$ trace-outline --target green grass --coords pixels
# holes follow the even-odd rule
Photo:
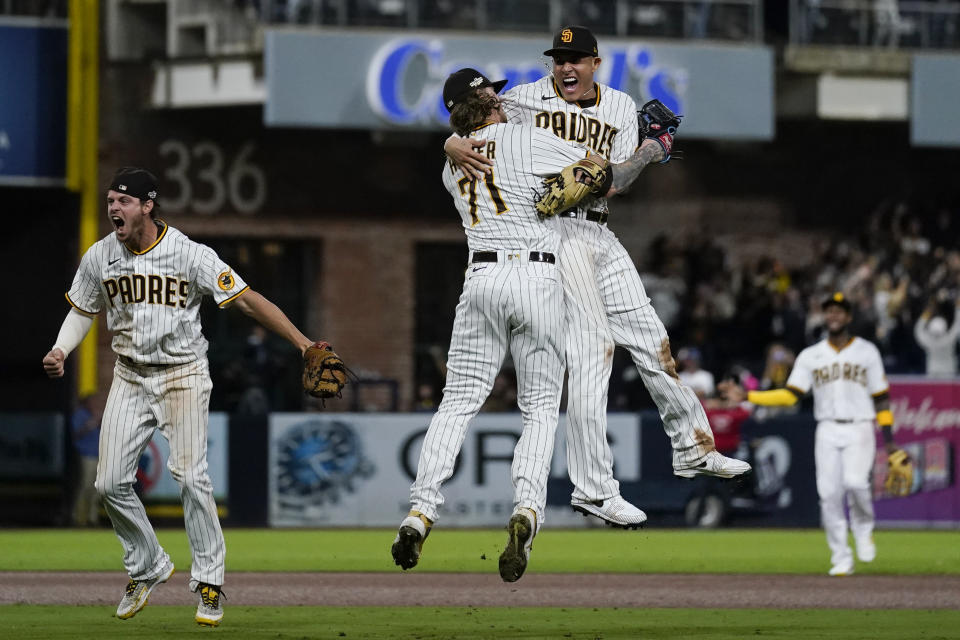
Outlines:
[[[607,529],[545,530],[535,539],[533,570],[537,572],[692,573],[771,573],[822,574],[828,567],[829,557],[823,532],[817,529],[803,530],[732,529],[704,531],[686,529],[625,531]],[[394,530],[304,530],[226,529],[227,571],[395,571],[389,550]],[[122,571],[120,544],[111,530],[25,529],[0,531],[0,571],[41,570]],[[857,574],[960,574],[960,535],[953,531],[879,531],[875,536],[879,558],[869,565],[857,564]],[[496,560],[507,538],[501,530],[461,530],[437,528],[430,536],[417,571],[458,572],[496,572]],[[190,558],[186,536],[182,529],[161,529],[157,536],[179,567],[189,567]]]
[[[744,638],[857,640],[960,639],[960,611],[808,610],[743,610],[536,608],[399,608],[377,607],[334,608],[320,607],[228,607],[222,627],[214,629],[200,628],[193,623],[193,607],[149,607],[129,621],[113,619],[113,607],[11,606],[2,608],[0,631],[1,637],[22,639],[129,638],[180,638],[216,634],[224,638],[265,638],[280,639],[323,638],[377,640],[409,638],[428,640],[455,638],[461,640],[516,638],[529,639],[656,639],[739,640]]]

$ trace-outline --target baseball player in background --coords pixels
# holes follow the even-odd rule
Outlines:
[[[688,479],[700,474],[729,478],[749,472],[750,464],[717,453],[705,413],[695,393],[678,380],[667,334],[647,296],[632,259],[607,224],[608,207],[605,199],[563,213],[559,259],[566,297],[567,331],[566,360],[568,379],[567,467],[574,487],[571,503],[574,509],[619,527],[634,528],[646,521],[646,513],[622,498],[617,480],[613,476],[613,460],[606,434],[606,412],[614,346],[628,349],[648,390],[656,404],[672,446],[674,474]],[[592,153],[618,164],[632,157],[639,143],[636,103],[629,95],[593,81],[601,61],[593,34],[582,26],[561,28],[546,55],[552,57],[552,73],[535,82],[513,87],[502,96],[508,122],[532,125],[560,139],[585,146]],[[473,148],[484,148],[485,139],[451,136],[444,146],[450,159],[467,175],[484,175],[490,160]],[[614,191],[622,192],[627,186],[614,181]],[[665,160],[671,151],[660,139]]]
[[[545,176],[558,173],[565,165],[585,157],[586,153],[531,125],[506,124],[498,93],[507,81],[493,83],[474,69],[462,69],[448,76],[442,93],[453,129],[462,136],[482,130],[487,139],[481,152],[491,161],[491,170],[480,179],[463,175],[450,163],[445,164],[441,180],[453,198],[465,231],[469,252],[463,292],[456,309],[442,400],[425,435],[411,492],[411,511],[401,524],[390,553],[402,569],[414,568],[443,501],[440,486],[452,473],[469,424],[489,394],[508,350],[516,366],[519,405],[524,426],[514,451],[511,474],[514,490],[514,509],[508,524],[509,541],[498,563],[503,581],[516,582],[525,571],[533,538],[543,525],[548,475],[558,417],[563,373],[564,325],[564,295],[557,263],[561,224],[557,217],[539,220],[531,195]]]
[[[822,302],[827,333],[825,339],[803,350],[798,356],[784,388],[766,391],[745,391],[733,381],[724,381],[718,386],[726,398],[766,406],[791,406],[812,389],[816,422],[815,447],[816,484],[821,506],[821,516],[831,554],[830,576],[847,576],[854,572],[854,557],[848,542],[848,524],[844,509],[845,496],[849,507],[849,527],[852,531],[858,559],[868,563],[876,558],[876,547],[873,539],[874,515],[871,491],[871,476],[876,450],[874,431],[874,420],[880,426],[887,454],[905,456],[895,445],[892,434],[893,416],[890,410],[889,391],[880,352],[872,342],[850,335],[849,328],[852,318],[851,303],[838,291]]]
[[[116,613],[118,618],[129,619],[145,606],[152,590],[174,573],[174,565],[162,547],[133,488],[139,457],[157,429],[169,440],[170,452],[167,466],[181,488],[185,525],[192,555],[190,589],[200,595],[195,621],[204,626],[217,626],[223,617],[222,598],[225,547],[207,467],[208,406],[212,387],[206,354],[208,343],[201,332],[200,305],[203,296],[211,296],[220,307],[235,306],[303,351],[313,342],[300,332],[280,309],[252,289],[206,245],[198,244],[157,217],[157,185],[154,175],[137,167],[118,170],[107,192],[107,215],[115,230],[86,250],[66,298],[71,306],[52,349],[42,360],[47,376],[63,377],[65,359],[87,334],[97,314],[105,310],[108,329],[113,332],[112,347],[118,358],[102,421],[95,486],[124,550],[123,561],[130,579]]]

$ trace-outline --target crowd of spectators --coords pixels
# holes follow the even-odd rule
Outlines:
[[[960,329],[955,306],[960,298],[960,223],[956,209],[947,206],[923,207],[904,202],[882,202],[863,223],[860,234],[847,236],[824,234],[811,263],[791,268],[772,255],[738,263],[709,236],[683,238],[660,236],[652,242],[641,272],[648,294],[670,333],[681,374],[700,381],[708,380],[704,370],[718,380],[732,376],[755,388],[776,388],[784,385],[798,351],[823,337],[822,300],[833,291],[843,291],[854,304],[853,333],[876,343],[882,352],[887,374],[904,373],[950,376],[957,374],[957,335]],[[631,409],[648,404],[628,357],[621,353],[615,362],[613,408]],[[704,382],[703,395],[711,395],[710,383]]]

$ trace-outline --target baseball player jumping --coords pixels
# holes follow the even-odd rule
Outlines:
[[[606,438],[606,410],[614,346],[627,347],[658,409],[672,446],[674,474],[688,479],[700,474],[729,478],[749,472],[750,464],[717,453],[707,418],[694,392],[678,381],[667,334],[648,297],[630,256],[606,224],[609,214],[605,199],[563,213],[559,262],[566,294],[568,395],[567,460],[574,491],[570,504],[579,512],[597,517],[616,527],[634,528],[646,520],[645,512],[623,499],[612,471],[612,454]],[[503,95],[508,122],[533,125],[562,140],[581,145],[612,162],[621,163],[632,157],[639,141],[636,103],[626,94],[595,82],[594,75],[601,62],[595,37],[585,27],[573,26],[560,29],[546,55],[553,59],[552,73],[533,83],[516,86]],[[468,175],[483,175],[491,162],[473,148],[483,146],[485,139],[452,137],[444,145],[450,159]],[[659,139],[668,160],[672,138]],[[627,186],[614,180],[614,187],[622,192]]]
[[[886,486],[893,493],[906,494],[912,479],[912,468],[906,453],[896,447],[892,434],[894,418],[890,410],[889,391],[879,350],[872,342],[850,335],[849,328],[852,318],[851,304],[839,291],[822,302],[828,337],[800,352],[784,389],[745,392],[733,381],[724,381],[717,386],[727,398],[765,406],[791,406],[812,389],[817,426],[815,436],[815,461],[817,490],[820,498],[821,516],[831,554],[830,576],[845,576],[854,573],[853,553],[848,543],[848,524],[844,509],[845,496],[849,506],[849,527],[852,531],[859,560],[870,563],[876,556],[876,547],[873,540],[874,518],[870,479],[875,453],[874,419],[880,427],[892,470]]]
[[[531,196],[545,175],[557,173],[567,164],[586,155],[536,127],[507,124],[497,93],[507,81],[493,83],[474,69],[462,69],[449,76],[442,92],[453,129],[464,136],[482,129],[487,138],[482,151],[491,161],[493,169],[480,180],[461,175],[452,164],[446,162],[441,177],[460,214],[470,250],[463,291],[456,309],[442,401],[425,436],[411,493],[411,511],[401,524],[391,550],[395,563],[405,569],[414,568],[442,503],[441,484],[451,476],[469,424],[489,394],[508,349],[516,365],[519,406],[522,414],[523,430],[515,449],[511,468],[515,506],[508,524],[509,540],[498,564],[503,581],[516,582],[526,569],[533,538],[543,524],[549,468],[558,416],[563,370],[563,291],[556,258],[560,242],[560,221],[556,218],[539,220]]]
[[[99,311],[106,311],[108,329],[114,333],[112,347],[117,356],[113,380],[102,419],[100,453],[95,485],[124,550],[123,562],[130,579],[115,615],[121,619],[131,618],[146,605],[151,591],[174,573],[174,565],[160,543],[133,488],[139,457],[158,428],[170,443],[169,470],[180,486],[186,530],[192,554],[190,589],[200,595],[195,621],[204,626],[218,626],[223,616],[222,597],[225,547],[207,467],[208,406],[212,387],[206,355],[208,344],[201,331],[200,306],[203,296],[211,296],[220,307],[235,306],[303,351],[313,342],[297,329],[279,308],[252,289],[208,247],[194,241],[156,217],[158,196],[155,176],[141,168],[123,168],[116,173],[107,193],[107,215],[115,230],[86,250],[66,298],[71,306],[52,348],[43,359],[44,370],[52,378],[64,376],[64,360],[86,335]]]

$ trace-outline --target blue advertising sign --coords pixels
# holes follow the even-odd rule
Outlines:
[[[264,120],[270,126],[347,127],[379,129],[447,129],[448,114],[442,102],[442,86],[448,74],[462,67],[475,67],[490,78],[507,78],[506,88],[537,80],[550,72],[550,62],[541,53],[551,39],[547,33],[539,44],[527,37],[489,35],[479,36],[410,32],[398,37],[380,32],[272,29],[267,31],[264,56],[267,91]],[[774,132],[772,51],[767,47],[673,44],[610,37],[599,42],[601,64],[595,77],[600,82],[630,95],[639,105],[655,97],[684,117],[684,137],[695,137],[770,140]],[[316,62],[350,60],[350,65]]]
[[[65,169],[67,73],[67,22],[17,18],[0,18],[0,185],[23,186],[59,186],[64,183]]]

